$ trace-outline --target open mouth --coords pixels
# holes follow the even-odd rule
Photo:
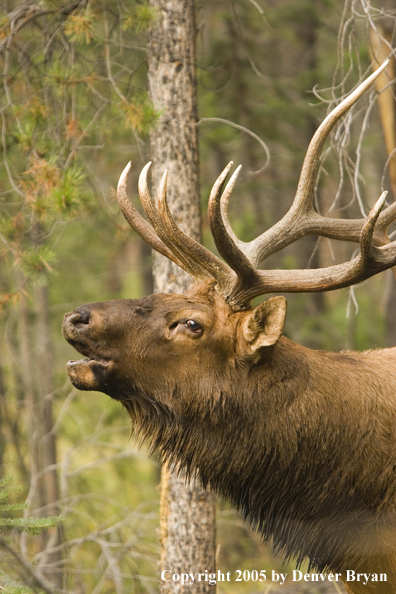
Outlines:
[[[83,359],[67,361],[67,369],[69,377],[74,386],[81,390],[94,390],[105,391],[108,379],[108,374],[112,366],[112,360],[100,356],[96,353],[87,345],[69,338],[68,342],[81,354],[86,358]]]
[[[107,367],[111,363],[110,359],[103,357],[99,356],[90,349],[88,345],[69,339],[68,342],[81,354],[87,358],[78,360],[70,360],[67,365],[69,366],[76,365],[84,363],[97,363],[103,367]]]
[[[97,343],[89,337],[83,336],[78,332],[71,332],[69,326],[65,324],[63,331],[66,340],[74,349],[84,357],[83,359],[72,359],[67,362],[67,371],[70,381],[77,389],[85,391],[97,391],[102,392],[121,402],[130,399],[131,395],[137,394],[137,390],[131,380],[124,384],[117,379],[117,363],[109,357],[97,352]]]

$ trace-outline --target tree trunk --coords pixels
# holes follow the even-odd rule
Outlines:
[[[386,148],[389,158],[388,169],[390,185],[394,201],[396,198],[396,112],[394,96],[394,86],[389,86],[389,81],[393,81],[395,77],[395,66],[393,58],[384,73],[376,80],[375,85],[379,93],[378,100],[379,110]],[[372,58],[373,68],[377,69],[381,63],[387,59],[392,42],[393,34],[392,26],[385,23],[378,23],[375,29],[370,29],[370,47]],[[392,268],[393,275],[388,272],[388,279],[386,309],[386,346],[396,346],[396,302],[395,298],[396,280],[396,267]]]
[[[153,183],[154,194],[164,170],[168,168],[169,178],[168,198],[170,209],[178,225],[191,236],[200,241],[201,231],[199,199],[199,172],[197,134],[196,127],[195,42],[194,4],[192,0],[151,0],[149,4],[157,10],[157,19],[150,33],[148,57],[149,92],[154,105],[162,114],[158,125],[150,134]],[[168,570],[181,573],[213,572],[215,568],[215,522],[214,497],[194,481],[188,484],[164,467],[162,473],[161,518],[160,542],[161,546],[161,571]],[[191,283],[189,276],[161,255],[154,254],[154,284],[156,292],[185,292]],[[215,587],[204,581],[195,583],[188,590],[193,594],[214,592]],[[162,592],[178,592],[182,590],[181,582],[161,581]]]
[[[5,441],[3,432],[4,420],[4,397],[5,391],[3,379],[3,370],[0,362],[0,476],[4,476],[4,469],[3,469],[5,449]],[[0,361],[2,361],[2,357],[1,346],[0,347]]]
[[[29,446],[31,461],[30,489],[27,499],[27,514],[32,515],[38,509],[41,516],[54,516],[58,514],[58,494],[56,464],[56,437],[53,433],[52,396],[52,347],[49,334],[49,314],[48,287],[39,286],[36,292],[36,312],[29,311],[25,300],[21,301],[19,311],[19,335],[22,377],[24,386],[25,400],[29,423]],[[40,569],[44,571],[49,582],[57,588],[61,589],[63,581],[62,554],[60,550],[53,553],[52,549],[60,544],[61,527],[57,526],[40,533],[36,539],[45,554],[40,561]],[[34,317],[35,336],[29,335],[30,316]],[[26,543],[27,535],[23,534],[21,544],[23,552],[27,554]]]
[[[57,461],[56,442],[56,436],[53,432],[53,399],[52,394],[53,390],[52,373],[52,346],[50,336],[50,325],[49,314],[50,310],[48,288],[47,286],[38,286],[36,292],[36,341],[38,349],[37,362],[37,369],[39,370],[38,385],[39,394],[37,410],[39,419],[39,459],[40,469],[43,473],[38,487],[44,496],[45,505],[44,516],[54,516],[59,514],[58,503],[58,485],[56,465]],[[55,586],[61,590],[63,583],[62,556],[61,550],[51,551],[52,548],[56,548],[61,542],[61,524],[45,531],[45,548],[47,553],[43,560],[43,566],[46,566],[46,578]]]

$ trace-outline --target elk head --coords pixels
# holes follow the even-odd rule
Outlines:
[[[125,402],[142,395],[157,406],[168,407],[167,399],[182,375],[188,375],[190,384],[203,384],[203,371],[212,369],[211,392],[216,391],[213,382],[222,370],[253,366],[281,336],[286,312],[284,297],[272,298],[252,310],[249,303],[256,296],[269,293],[328,291],[358,283],[396,264],[396,242],[389,242],[387,229],[396,216],[396,202],[382,211],[387,194],[383,192],[366,219],[349,220],[333,219],[321,216],[314,210],[314,190],[319,168],[320,152],[329,133],[336,123],[369,87],[386,67],[387,61],[327,116],[313,137],[304,160],[296,195],[291,207],[282,220],[253,241],[246,243],[238,239],[230,226],[227,216],[228,201],[238,174],[238,167],[223,190],[232,162],[226,167],[213,186],[209,200],[208,214],[211,231],[222,260],[180,230],[171,216],[166,197],[167,172],[162,176],[156,206],[148,190],[147,175],[150,163],[145,166],[139,178],[139,194],[148,222],[141,216],[128,199],[126,189],[129,163],[119,179],[117,196],[120,207],[127,221],[150,246],[170,259],[196,279],[197,285],[186,295],[156,295],[136,300],[123,300],[85,305],[66,315],[63,329],[66,339],[88,360],[68,362],[70,380],[80,389],[103,391]],[[300,270],[259,270],[258,265],[269,256],[307,234],[360,243],[359,254],[349,262],[324,268]]]

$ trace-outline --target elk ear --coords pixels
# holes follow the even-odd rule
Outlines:
[[[276,343],[280,337],[283,331],[286,316],[287,302],[285,298],[281,296],[277,296],[268,299],[260,304],[254,309],[247,313],[242,323],[242,330],[243,338],[251,354],[256,353],[260,348],[270,346]]]

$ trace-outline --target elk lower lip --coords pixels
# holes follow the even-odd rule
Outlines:
[[[112,366],[112,361],[100,360],[91,358],[91,359],[70,360],[67,364],[67,371],[70,380],[75,387],[81,390],[90,390],[102,391],[106,393],[109,376]]]

